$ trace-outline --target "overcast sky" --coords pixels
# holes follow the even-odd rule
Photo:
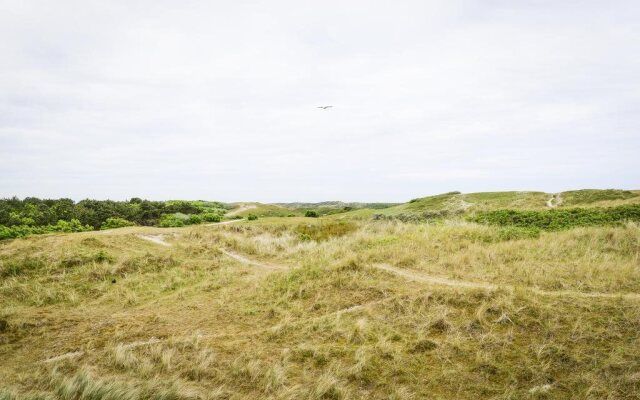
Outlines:
[[[536,1],[488,0],[466,1],[317,1],[136,1],[58,1],[0,0],[0,197],[21,196],[124,199],[128,198],[278,201],[404,201],[414,197],[450,191],[541,190],[550,192],[578,188],[640,188],[640,8],[637,1]],[[321,105],[334,105],[330,110],[317,109]]]

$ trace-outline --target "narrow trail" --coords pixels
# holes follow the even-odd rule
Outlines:
[[[225,214],[225,216],[233,216],[245,211],[249,210],[254,209],[257,207],[255,204],[242,204],[237,208]]]
[[[499,285],[483,282],[473,282],[469,281],[455,280],[418,273],[397,268],[387,264],[374,264],[374,268],[402,277],[409,280],[434,285],[468,289],[481,289],[488,290],[505,289],[513,291],[519,288],[544,296],[559,296],[585,298],[607,298],[612,299],[619,298],[631,300],[640,300],[640,293],[614,293],[592,292],[584,292],[569,290],[550,291],[529,287],[522,287],[511,285]],[[223,254],[241,263],[267,270],[276,271],[282,271],[290,269],[282,265],[262,263],[225,249],[219,249]],[[171,246],[170,243],[165,242],[162,235],[139,235],[139,237],[157,244],[165,246]]]
[[[483,282],[473,282],[433,276],[406,270],[386,264],[373,264],[373,268],[404,278],[411,281],[433,285],[465,289],[474,289],[493,290],[504,289],[512,291],[519,289],[529,291],[538,295],[556,297],[593,298],[640,300],[640,293],[621,293],[583,292],[568,290],[550,291],[529,287],[520,287],[512,285],[499,285]],[[207,339],[214,339],[228,337],[243,338],[267,332],[275,332],[281,329],[294,327],[302,324],[333,317],[338,318],[345,314],[367,309],[371,307],[394,299],[396,295],[383,299],[355,305],[314,317],[282,322],[273,326],[242,332],[234,332],[200,336]],[[281,271],[291,269],[283,265],[267,264],[252,260],[244,256],[225,249],[220,249],[223,254],[241,263],[271,271]],[[148,340],[142,341],[135,341],[131,343],[117,345],[125,349],[141,347],[165,342],[165,340],[152,337]],[[75,351],[41,360],[42,363],[50,363],[83,356],[85,351]],[[142,238],[163,246],[172,246],[163,240],[162,235],[138,235]]]
[[[280,271],[289,269],[286,267],[281,265],[269,264],[259,262],[255,261],[236,253],[221,248],[220,251],[227,256],[241,263],[252,266],[268,270]]]
[[[498,288],[496,285],[485,283],[480,283],[464,281],[452,280],[445,278],[437,277],[416,273],[398,268],[385,264],[375,264],[374,267],[381,270],[400,276],[413,281],[451,287],[461,288],[494,290]]]
[[[172,245],[164,240],[164,235],[138,235],[138,237],[144,240],[146,240],[154,243],[160,245],[167,247],[171,247]]]
[[[451,279],[418,273],[402,269],[386,264],[374,264],[374,268],[396,275],[412,281],[435,285],[467,289],[479,289],[490,290],[505,289],[513,291],[517,289],[524,289],[539,295],[546,296],[550,296],[588,298],[601,298],[614,299],[618,298],[630,300],[640,300],[640,293],[618,293],[586,292],[567,290],[552,291],[539,289],[531,287],[508,285],[499,285],[483,282],[475,282]],[[250,259],[240,254],[221,248],[220,251],[227,256],[243,264],[252,266],[266,270],[275,271],[284,271],[289,269],[288,267],[281,265],[258,262]],[[163,235],[137,235],[141,238],[163,246],[172,246],[164,240]]]
[[[224,221],[220,222],[216,222],[207,224],[204,225],[207,226],[224,225],[236,223],[242,221],[244,221],[244,219],[236,219],[232,220]]]
[[[548,199],[546,203],[547,207],[552,208],[554,208],[561,204],[562,201],[560,193],[555,193]]]
[[[220,251],[225,255],[243,264],[252,266],[267,270],[280,271],[290,269],[286,267],[287,266],[265,263],[263,263],[256,261],[252,260],[244,256],[228,250],[221,248]],[[171,248],[172,244],[165,241],[163,235],[138,235],[139,238],[146,240],[159,245]]]
[[[517,289],[524,289],[539,295],[545,296],[566,297],[589,298],[623,299],[628,300],[640,300],[640,293],[613,293],[591,292],[584,292],[569,290],[550,291],[529,287],[520,287],[512,285],[498,285],[482,282],[475,282],[456,280],[422,274],[409,271],[398,268],[385,264],[377,264],[372,267],[397,275],[409,280],[428,284],[468,289],[481,289],[490,290],[505,289],[513,291]]]
[[[70,352],[60,355],[48,358],[41,361],[43,363],[51,363],[59,361],[73,358],[82,356],[85,353],[82,351],[78,351],[74,352]]]

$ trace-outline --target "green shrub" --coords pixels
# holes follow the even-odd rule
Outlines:
[[[199,224],[203,222],[204,220],[202,216],[197,214],[192,214],[194,215],[190,215],[187,221],[188,224]]]
[[[356,224],[349,222],[329,222],[317,224],[304,224],[298,225],[295,229],[295,231],[298,235],[299,239],[304,240],[309,240],[322,241],[327,240],[333,237],[343,236],[356,230],[357,228]]]
[[[112,218],[107,218],[105,222],[101,225],[100,229],[102,230],[120,228],[124,227],[135,226],[135,223],[132,222],[122,218],[116,217],[110,217]]]
[[[258,216],[254,214],[249,214],[247,217],[248,220],[250,221],[257,220],[258,218]]]
[[[222,218],[222,217],[220,214],[212,212],[208,212],[201,215],[203,220],[207,222],[220,222]]]
[[[113,256],[107,252],[103,250],[100,250],[93,255],[93,261],[100,263],[111,263],[115,260]]]
[[[190,218],[188,215],[180,213],[175,213],[173,214],[165,214],[161,216],[158,226],[162,227],[181,227],[187,225]]]
[[[596,226],[619,225],[627,221],[640,222],[640,205],[625,205],[609,208],[585,208],[538,210],[512,210],[508,209],[479,212],[466,218],[473,222],[501,226],[512,226],[524,228],[535,228],[543,230],[558,230],[583,226]]]
[[[17,259],[3,262],[0,262],[0,277],[4,277],[17,276],[42,268],[46,265],[46,260],[42,257],[33,257],[27,256],[21,259]]]
[[[18,225],[10,226],[9,227],[0,225],[0,240],[17,238],[35,234],[40,234],[56,232],[81,232],[93,230],[93,227],[89,225],[82,225],[79,220],[73,219],[70,221],[59,220],[55,225],[39,226]]]
[[[50,226],[51,232],[80,232],[89,231],[93,230],[93,227],[89,225],[84,225],[77,219],[72,219],[69,221],[61,220],[57,221],[56,225]]]
[[[319,217],[319,214],[314,210],[310,210],[306,211],[304,216],[306,217],[317,218]]]

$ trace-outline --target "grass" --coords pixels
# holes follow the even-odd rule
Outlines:
[[[586,189],[584,190],[570,191],[562,193],[563,203],[568,206],[581,205],[590,205],[596,203],[609,202],[619,200],[628,200],[630,199],[639,200],[640,194],[636,191],[609,189],[604,190]]]
[[[640,192],[634,191],[608,189],[606,190],[587,190],[563,192],[554,195],[549,193],[529,191],[489,192],[467,193],[453,192],[413,199],[405,203],[381,209],[359,209],[339,214],[333,218],[362,220],[366,220],[376,216],[397,219],[408,222],[413,221],[422,221],[459,215],[508,209],[525,211],[545,210],[549,208],[547,203],[550,198],[557,197],[553,202],[559,202],[559,208],[573,208],[608,207],[640,204]]]
[[[167,228],[132,227],[99,232],[42,235],[0,242],[0,321],[4,321],[0,337],[0,400],[9,399],[471,399],[554,399],[577,398],[638,399],[640,391],[640,298],[616,296],[640,292],[640,227],[636,223],[545,231],[477,224],[458,218],[419,224],[355,218],[367,214],[365,209],[320,218],[268,217],[226,225]],[[411,274],[449,280],[492,284],[492,288],[453,286],[411,280],[375,267],[383,263]],[[445,208],[461,195],[451,194],[427,201]],[[256,261],[252,266],[223,255],[221,248]],[[139,235],[160,235],[171,247],[144,240]],[[281,270],[260,268],[260,263],[283,266]],[[613,294],[609,297],[591,297],[587,294]]]

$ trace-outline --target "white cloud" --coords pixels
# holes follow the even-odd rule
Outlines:
[[[278,201],[345,200],[403,200],[425,194],[456,190],[558,190],[581,187],[639,187],[640,43],[637,39],[640,13],[631,1],[616,1],[604,8],[600,2],[416,1],[381,2],[219,1],[69,1],[53,2],[0,0],[0,183],[0,195],[114,198],[140,197]],[[315,106],[332,103],[334,108],[323,112]]]

